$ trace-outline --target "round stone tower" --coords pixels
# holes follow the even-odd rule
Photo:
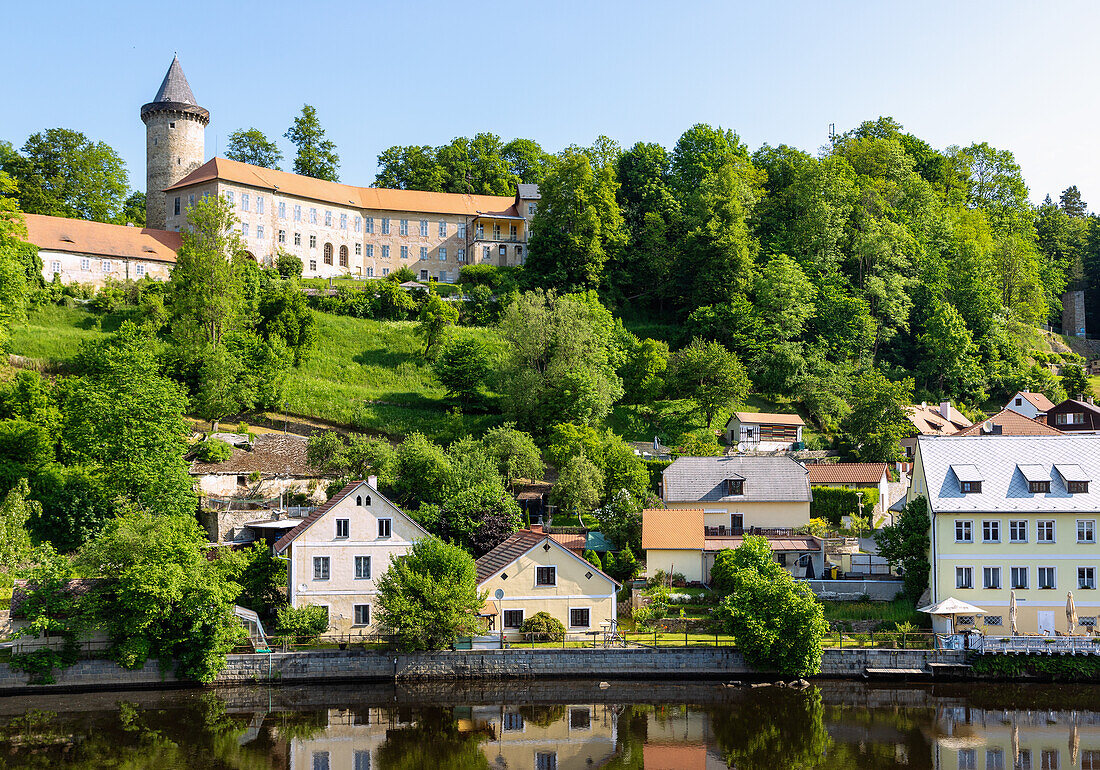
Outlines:
[[[209,122],[209,112],[197,104],[178,60],[175,56],[154,100],[142,106],[140,115],[147,128],[147,183],[146,188],[147,228],[167,229],[167,196],[163,191],[203,164],[205,127]]]

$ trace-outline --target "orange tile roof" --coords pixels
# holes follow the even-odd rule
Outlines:
[[[887,472],[887,463],[821,463],[806,465],[809,484],[861,484],[869,486],[876,486]]]
[[[988,430],[983,431],[984,426],[996,425],[1000,427],[1002,435],[1032,436],[1045,435],[1062,435],[1064,432],[1043,422],[1028,417],[1006,408],[989,418],[957,432],[954,436],[978,436],[997,435]]]
[[[95,256],[156,261],[174,263],[181,243],[180,233],[174,232],[104,223],[78,219],[30,214],[24,214],[27,233],[26,240],[42,250],[91,255]]]
[[[571,533],[567,534],[559,533],[553,533],[549,535],[553,540],[571,551],[579,552],[583,553],[587,539],[586,535],[578,533]]]
[[[646,743],[642,746],[643,760],[643,765],[646,770],[704,770],[707,766],[707,749],[704,743],[676,743],[672,744],[654,743]]]
[[[674,550],[679,549],[702,550],[704,546],[704,513],[702,509],[647,509],[642,511],[642,546],[644,550]]]
[[[166,191],[186,188],[201,183],[217,180],[270,190],[278,189],[279,193],[340,205],[376,210],[408,211],[428,213],[473,215],[479,213],[495,213],[511,216],[518,216],[512,196],[493,196],[401,190],[353,186],[270,169],[217,157],[206,163],[170,187]]]
[[[971,426],[973,423],[952,406],[948,410],[950,419],[944,417],[939,410],[939,405],[920,404],[906,407],[907,416],[917,430],[920,435],[952,435],[961,429]]]
[[[1040,411],[1045,412],[1053,408],[1055,405],[1045,394],[1026,391],[1022,391],[1017,394],[1028,401]]]
[[[800,416],[796,414],[779,413],[735,412],[734,415],[742,422],[766,424],[797,425],[804,425],[804,422]]]

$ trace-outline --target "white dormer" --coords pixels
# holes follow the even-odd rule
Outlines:
[[[970,464],[952,464],[950,467],[960,483],[960,491],[965,494],[981,493],[983,479],[976,465]]]
[[[1029,492],[1037,494],[1045,494],[1050,492],[1051,476],[1044,466],[1036,464],[1017,464],[1017,468],[1028,484]]]
[[[1067,492],[1072,494],[1081,493],[1087,493],[1090,479],[1079,464],[1055,464],[1054,469],[1061,477],[1066,487]]]

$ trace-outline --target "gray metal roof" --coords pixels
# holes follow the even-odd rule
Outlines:
[[[933,511],[937,513],[964,512],[1100,512],[1100,435],[1018,436],[919,437],[918,450]],[[980,492],[962,493],[956,471],[961,466],[974,466],[982,482]],[[1027,467],[1028,474],[1041,473],[1051,480],[1050,493],[1031,493],[1022,466]],[[1088,492],[1069,494],[1065,481],[1090,481]],[[1072,479],[1054,470],[1063,468],[1071,476],[1080,476]]]
[[[812,499],[806,469],[788,456],[735,456],[725,457],[681,457],[674,461],[663,473],[665,500],[669,502],[807,502]],[[726,480],[744,478],[744,495],[727,495]]]
[[[153,101],[179,103],[191,105],[198,105],[180,65],[178,57],[174,57],[172,62]]]
[[[518,185],[518,197],[522,199],[540,199],[539,188],[537,184],[522,183]]]

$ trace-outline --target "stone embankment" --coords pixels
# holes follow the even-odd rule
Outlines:
[[[231,655],[215,684],[340,682],[344,681],[399,681],[404,682],[547,678],[775,680],[775,675],[749,669],[739,651],[731,648],[635,648],[627,649],[602,649],[449,651],[411,654],[362,651],[332,651]],[[158,688],[189,686],[151,662],[141,670],[126,670],[109,661],[88,659],[56,673],[56,684],[31,685],[27,674],[0,665],[0,695],[32,692]],[[854,650],[826,649],[823,656],[821,676],[833,678],[863,678],[868,670],[912,676],[961,673],[958,667],[965,665],[965,652],[872,649]]]

